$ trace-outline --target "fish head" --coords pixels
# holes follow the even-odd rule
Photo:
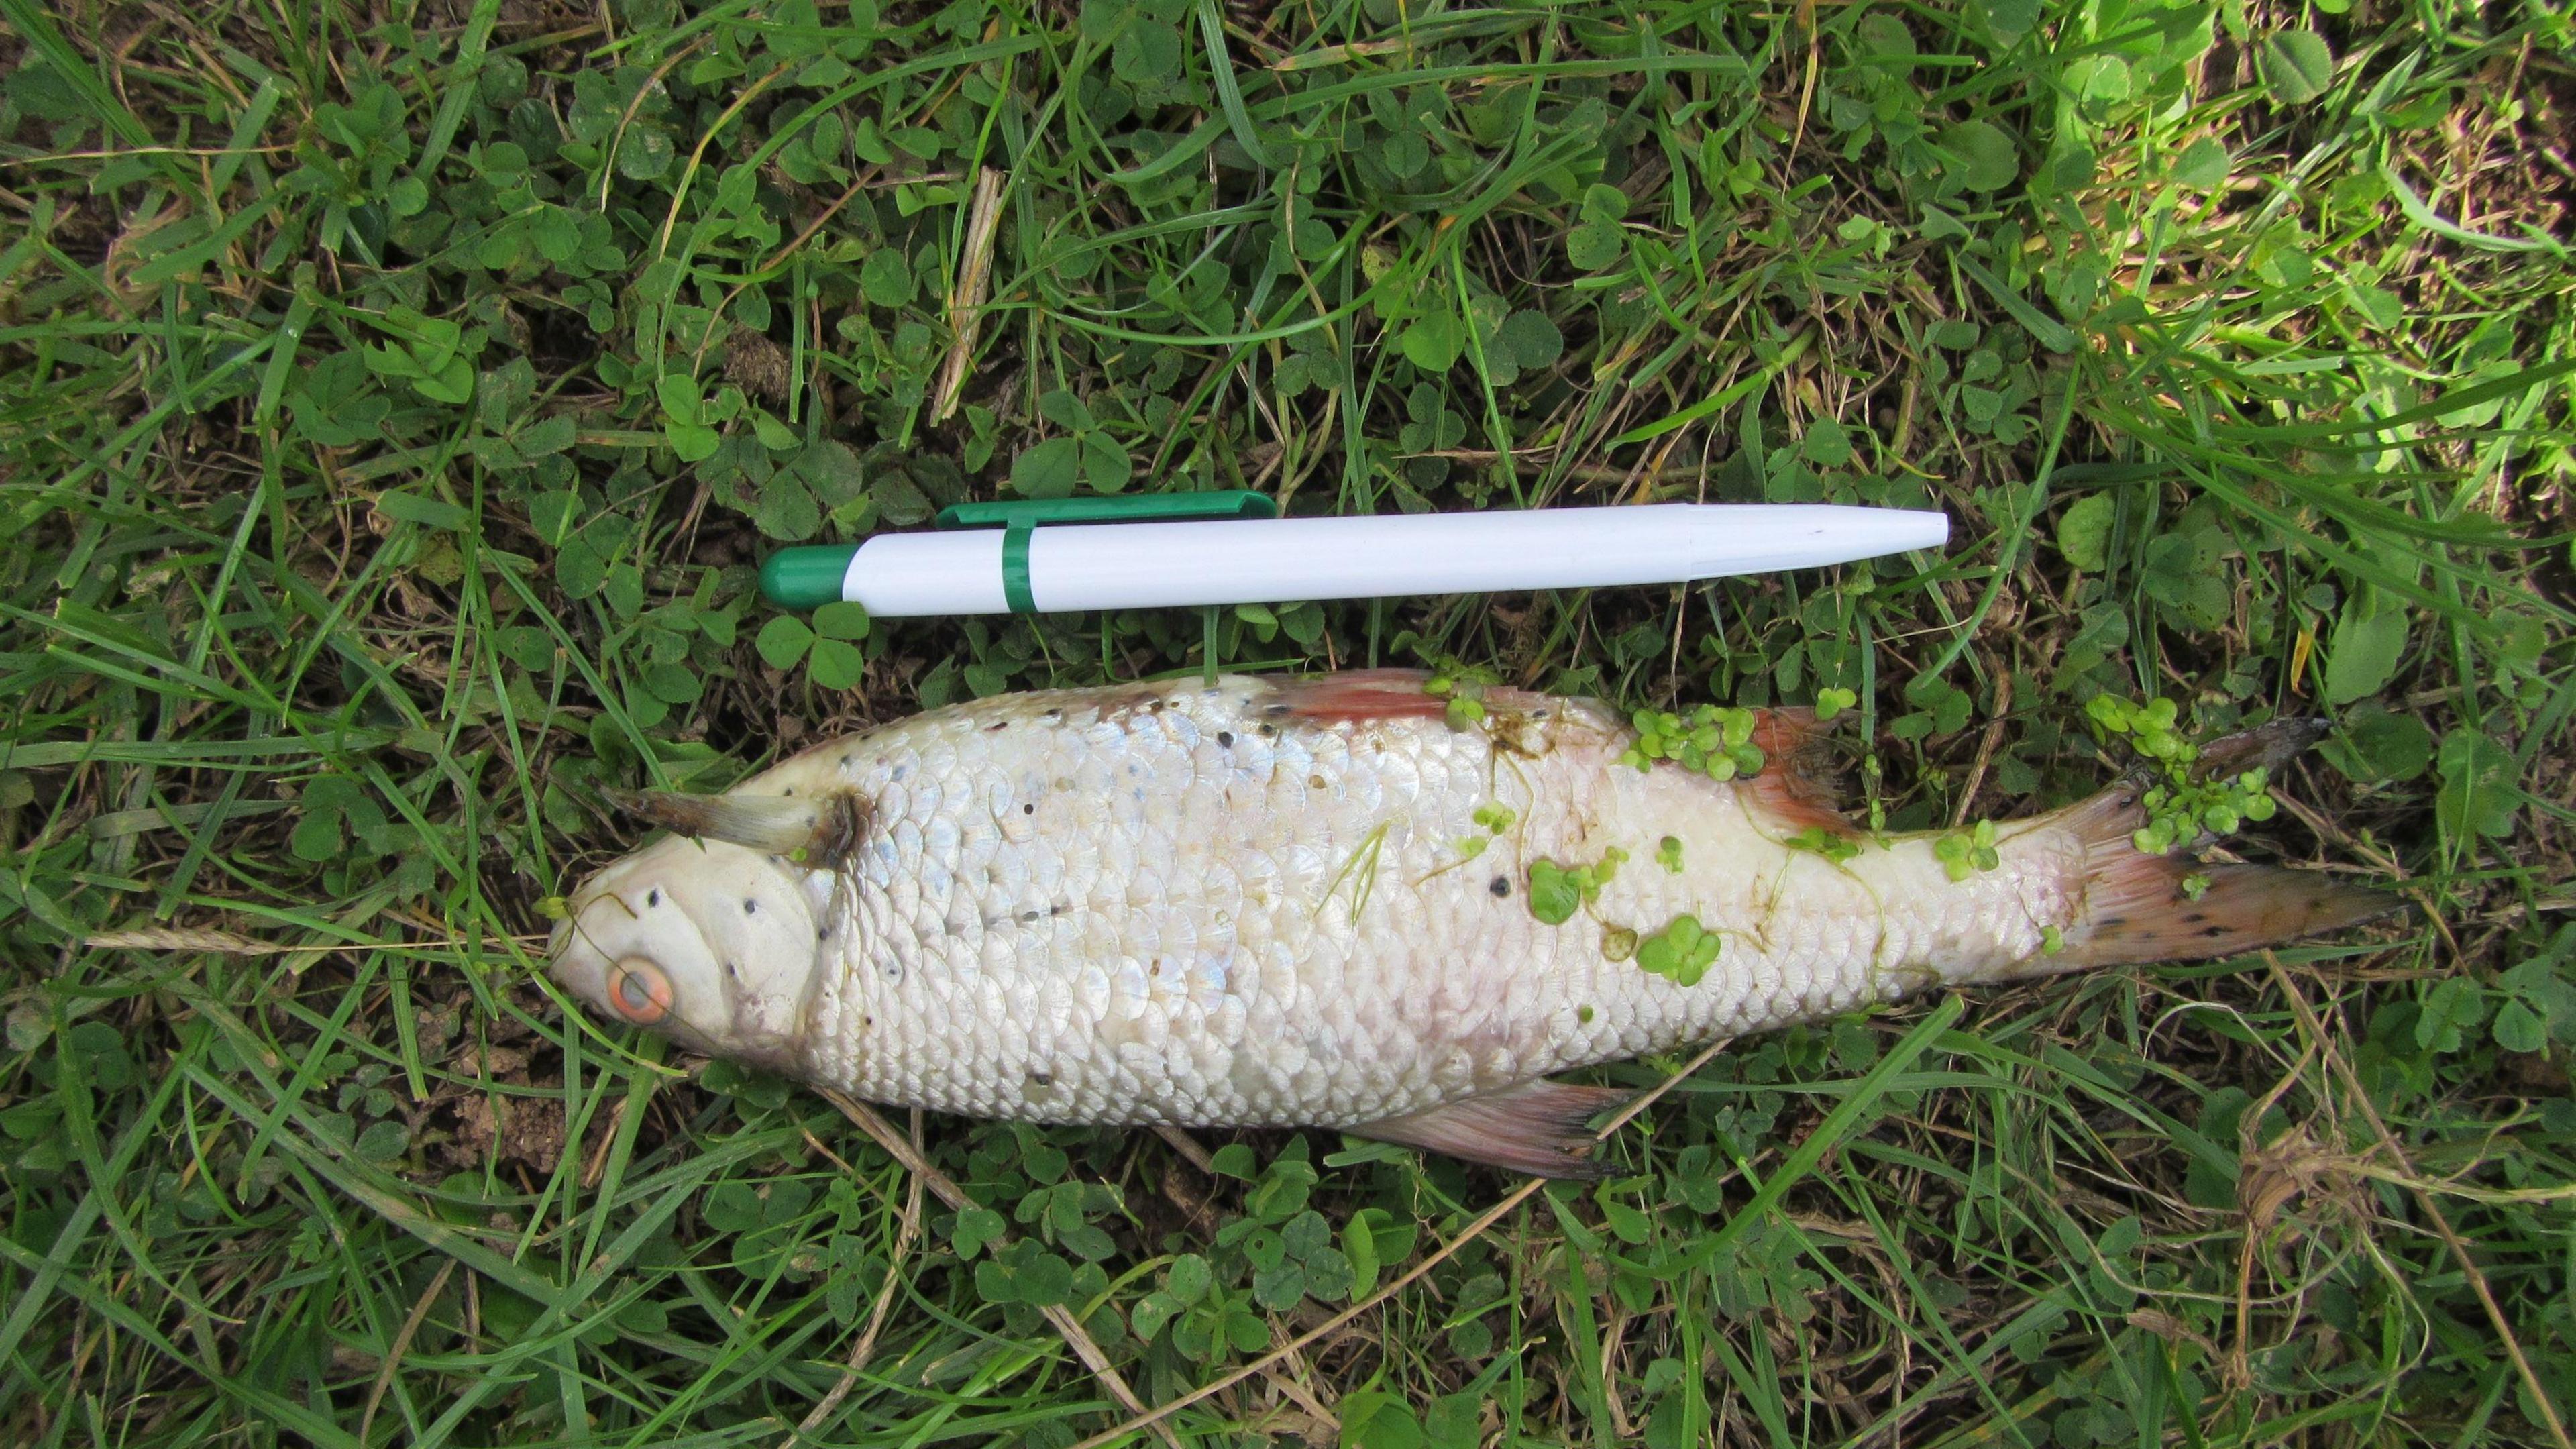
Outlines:
[[[791,1075],[799,1072],[808,1043],[807,1010],[821,977],[815,909],[804,890],[805,871],[761,851],[719,841],[673,835],[610,864],[584,885],[551,938],[549,974],[605,1017],[657,1031],[690,1050]]]

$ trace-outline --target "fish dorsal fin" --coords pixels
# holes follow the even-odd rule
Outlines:
[[[1795,833],[1816,827],[1834,835],[1856,835],[1860,829],[1840,812],[1831,780],[1833,766],[1825,742],[1830,726],[1818,720],[1812,708],[1801,706],[1756,710],[1752,742],[1764,752],[1764,768],[1742,784],[1759,809]]]
[[[1632,1094],[1622,1089],[1572,1085],[1538,1079],[1495,1093],[1461,1099],[1423,1111],[1346,1129],[1355,1135],[1417,1147],[1500,1168],[1541,1177],[1599,1179],[1607,1172],[1589,1157],[1597,1141],[1587,1126],[1593,1117],[1628,1100]]]

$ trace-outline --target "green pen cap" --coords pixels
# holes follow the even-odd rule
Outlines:
[[[842,601],[845,578],[858,545],[795,546],[778,551],[763,563],[759,576],[759,591],[770,604],[783,609],[807,610]]]
[[[1033,612],[1026,597],[1028,535],[1038,525],[1275,518],[1280,513],[1275,499],[1251,490],[1217,491],[961,503],[943,509],[936,520],[940,529],[999,528],[1005,530],[1004,573],[1022,592],[1011,596],[1015,612]],[[759,592],[772,606],[791,610],[809,610],[844,600],[847,577],[860,545],[810,545],[785,548],[765,559],[759,574]],[[1017,575],[1011,574],[1013,557],[1018,558]]]

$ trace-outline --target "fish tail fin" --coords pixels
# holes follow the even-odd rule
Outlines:
[[[2167,856],[2142,852],[2131,836],[2148,822],[2140,782],[2132,779],[2067,809],[2058,824],[2074,833],[2086,847],[2086,882],[2082,915],[2065,930],[2063,948],[2046,962],[2049,971],[2150,962],[2222,958],[2359,924],[2405,909],[2405,900],[2386,891],[2352,884],[2316,872],[2250,864],[2200,865],[2180,849]],[[2227,770],[2276,765],[2316,736],[2299,720],[2230,737],[2207,748]]]
[[[2128,850],[2128,855],[2092,872],[2087,893],[2087,919],[2067,934],[2064,949],[2050,964],[2066,969],[2138,963],[2223,958],[2359,924],[2405,909],[2404,901],[2388,892],[2342,883],[2312,872],[2257,865],[2202,866]],[[2188,885],[2195,877],[2202,884],[2195,899]]]

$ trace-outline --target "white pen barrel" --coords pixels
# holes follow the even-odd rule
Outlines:
[[[1047,527],[1035,530],[1030,556],[1033,599],[1041,612],[1630,585],[1801,566],[1849,525],[1848,510],[1705,510],[1685,504],[1619,508]]]
[[[1544,540],[1514,526],[1527,515],[1465,514],[1135,524],[1038,530],[1030,553],[1033,595],[1041,611],[1193,605],[1228,600],[1335,599],[1377,595],[1430,594],[1636,581],[1655,573],[1658,562],[1632,531],[1576,525]]]
[[[1029,533],[1026,559],[1030,601],[1040,613],[1651,584],[1830,564],[1941,543],[1948,529],[1942,514],[1820,505],[1673,505],[1348,517],[1045,525]],[[849,563],[843,595],[885,616],[1006,613],[1003,529],[879,536],[865,544]]]

